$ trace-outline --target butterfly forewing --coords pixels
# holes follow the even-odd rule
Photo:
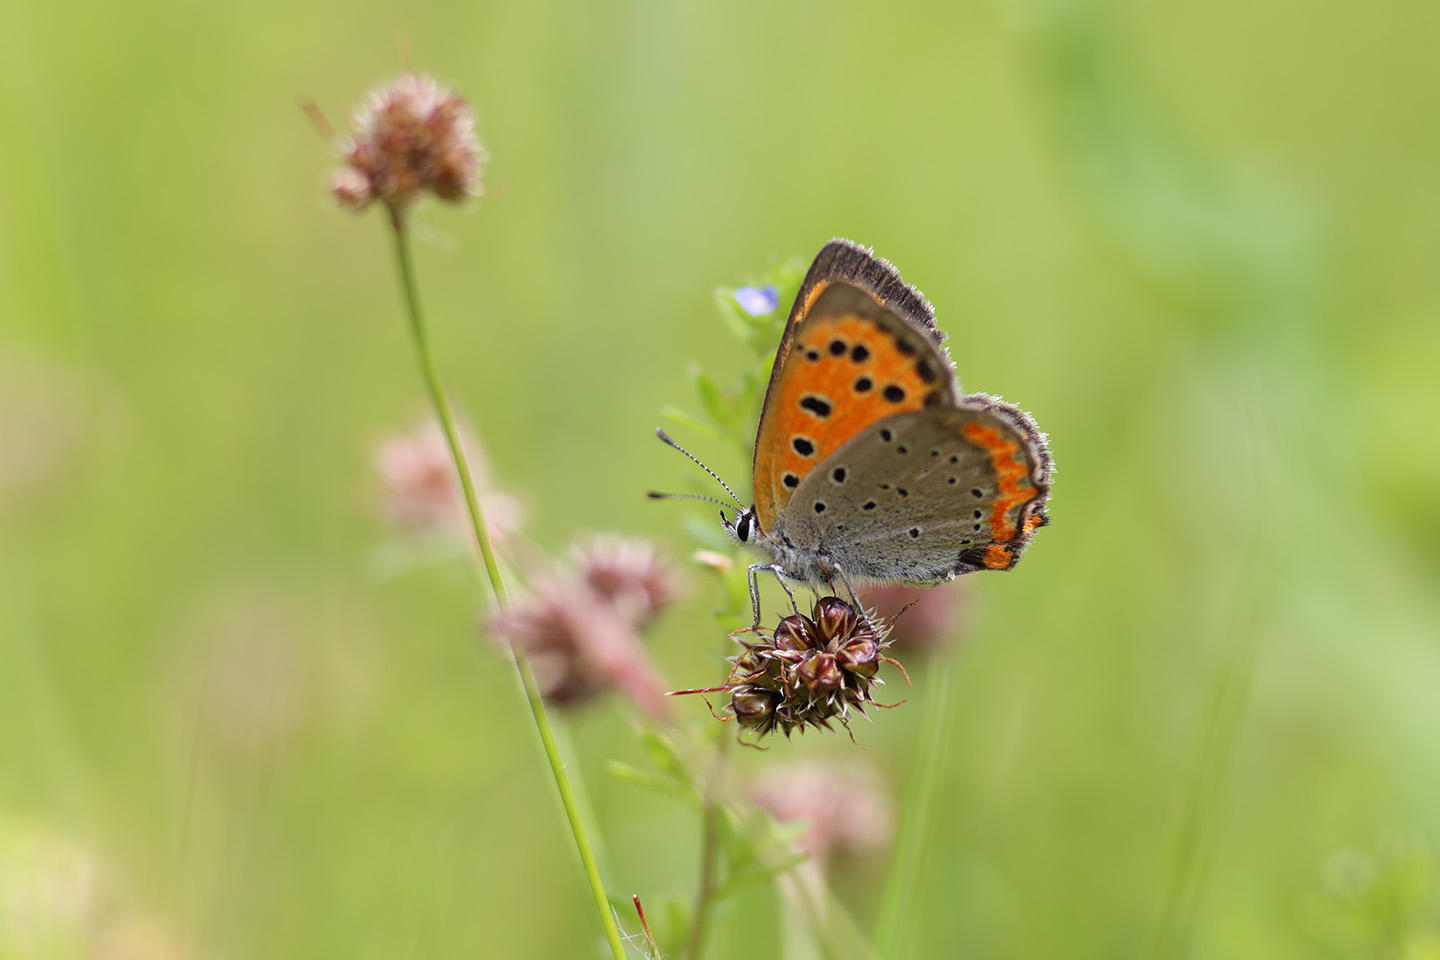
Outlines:
[[[762,530],[774,529],[776,518],[820,464],[871,425],[900,413],[953,408],[959,392],[952,366],[938,346],[932,330],[902,318],[868,292],[846,282],[829,282],[787,338],[789,349],[772,381],[757,439],[753,479],[757,514]]]
[[[1018,559],[1034,529],[1044,523],[1049,463],[1042,439],[1024,412],[991,398],[976,394],[947,409],[909,412],[881,420],[851,438],[799,486],[784,519],[785,533],[797,542],[816,544],[818,557],[856,577],[933,583],[976,569],[1008,569]]]
[[[812,262],[790,311],[773,366],[766,396],[766,408],[793,345],[795,331],[808,316],[821,295],[833,283],[842,282],[866,291],[876,302],[886,305],[916,329],[924,331],[939,345],[944,341],[944,333],[937,328],[932,307],[919,291],[905,282],[893,265],[852,241],[837,238],[827,243]]]

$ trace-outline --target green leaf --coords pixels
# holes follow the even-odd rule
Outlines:
[[[729,432],[725,430],[719,425],[700,417],[696,416],[681,408],[673,406],[666,406],[661,408],[661,415],[668,420],[694,430],[718,441],[726,440]]]
[[[729,428],[734,416],[733,404],[726,397],[714,379],[696,367],[690,367],[690,373],[692,382],[703,408],[713,421]]]
[[[618,761],[611,760],[607,765],[608,772],[616,778],[650,790],[664,796],[694,804],[696,800],[693,791],[684,790],[671,780]]]
[[[689,772],[673,743],[662,735],[653,731],[645,731],[642,736],[643,745],[661,772],[665,774],[697,804],[699,799],[694,790]]]
[[[809,855],[804,853],[794,853],[774,864],[757,863],[743,870],[730,873],[717,889],[717,899],[728,898],[744,887],[761,882],[768,882],[809,860]]]
[[[794,852],[795,840],[809,827],[804,821],[778,824],[767,814],[758,810],[727,810],[718,822],[722,850],[726,858],[726,879],[720,888],[722,895],[728,895],[743,886],[773,879],[808,859],[808,855]]]

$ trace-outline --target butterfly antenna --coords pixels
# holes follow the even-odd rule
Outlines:
[[[726,490],[743,511],[746,506],[723,479],[696,457],[666,434],[662,429],[656,428],[656,435],[665,443],[680,452],[693,462],[699,466]],[[722,501],[699,495],[667,494],[657,494],[652,492],[648,495],[655,499],[672,498],[684,498],[707,499],[723,505]]]
[[[700,500],[717,504],[724,508],[730,506],[727,502],[720,499],[706,495],[694,493],[676,493],[648,491],[646,496],[651,499],[663,500],[680,499]]]

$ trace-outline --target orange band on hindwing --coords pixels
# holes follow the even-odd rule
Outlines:
[[[994,539],[1004,541],[1014,539],[1018,527],[1009,514],[1037,496],[1038,492],[1030,480],[1030,467],[1019,439],[1010,439],[1000,428],[985,426],[977,420],[967,424],[961,430],[961,434],[987,452],[996,475],[997,495],[989,520]],[[997,545],[992,545],[986,556],[986,565],[994,569],[1003,569],[1009,566],[1010,558],[1007,550],[1001,567],[991,563],[991,552]],[[1026,520],[1027,535],[1039,521],[1038,516]]]
[[[1013,564],[1014,559],[1008,547],[998,543],[992,543],[986,547],[982,560],[987,568],[995,570],[1006,570]]]

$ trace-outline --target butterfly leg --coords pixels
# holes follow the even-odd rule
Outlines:
[[[849,594],[854,607],[869,628],[873,630],[878,634],[881,625],[872,621],[869,614],[844,569],[838,565],[833,565],[830,569],[833,574],[837,575]]]
[[[762,571],[767,571],[773,574],[784,590],[789,598],[792,609],[798,614],[798,604],[794,594],[784,577],[784,568],[778,564],[751,564],[748,569],[748,573],[753,616],[752,630],[759,629],[761,616],[758,581],[758,574]]]

